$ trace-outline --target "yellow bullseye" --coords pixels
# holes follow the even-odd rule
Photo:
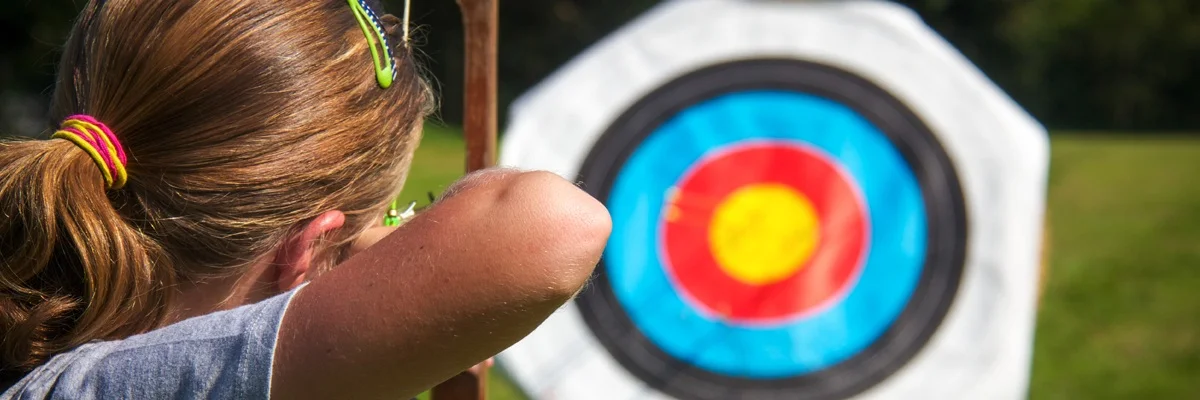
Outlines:
[[[709,230],[710,247],[718,265],[731,277],[749,285],[764,285],[780,281],[799,271],[816,249],[820,239],[820,228],[817,213],[810,200],[800,192],[781,184],[758,184],[746,186],[732,193],[719,204],[714,213]]]

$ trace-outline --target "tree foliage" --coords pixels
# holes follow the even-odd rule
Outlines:
[[[1200,2],[1187,0],[926,0],[905,2],[1023,105],[1046,124],[1057,128],[1090,129],[1194,130],[1200,127],[1200,113],[1194,112],[1200,104],[1200,75],[1192,73],[1200,64]]]

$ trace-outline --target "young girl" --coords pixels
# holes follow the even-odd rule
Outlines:
[[[250,399],[407,398],[516,343],[577,292],[593,272],[611,225],[603,206],[568,182],[549,173],[494,170],[474,174],[453,185],[436,204],[393,231],[378,227],[390,202],[399,192],[433,97],[418,73],[398,17],[379,16],[359,0],[92,0],[84,8],[65,47],[52,105],[53,126],[47,139],[0,141],[0,386],[3,399],[227,398]]]

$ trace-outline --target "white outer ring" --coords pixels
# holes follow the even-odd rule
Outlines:
[[[573,180],[594,142],[615,119],[637,101],[665,83],[705,66],[741,59],[771,57],[800,59],[836,66],[874,82],[907,104],[941,140],[960,177],[969,219],[969,248],[958,296],[937,333],[908,365],[858,398],[987,399],[1018,399],[1026,397],[1035,314],[1049,145],[1045,130],[962,56],[907,9],[889,3],[873,1],[801,2],[716,0],[690,0],[664,3],[576,58],[515,104],[501,154],[501,164],[523,168],[549,170]],[[664,395],[646,387],[611,358],[587,328],[574,304],[557,311],[536,331],[501,355],[500,362],[528,393],[535,399],[667,399]]]

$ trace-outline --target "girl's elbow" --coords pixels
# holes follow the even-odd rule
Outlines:
[[[542,249],[531,256],[546,258],[534,261],[543,266],[543,274],[534,281],[542,281],[541,289],[551,291],[550,296],[568,298],[573,297],[586,284],[602,255],[612,230],[612,222],[608,211],[602,203],[564,179],[549,172],[527,172],[518,177],[508,189],[509,193],[501,197],[513,200],[523,205],[526,227],[540,243],[533,244],[532,249]]]

